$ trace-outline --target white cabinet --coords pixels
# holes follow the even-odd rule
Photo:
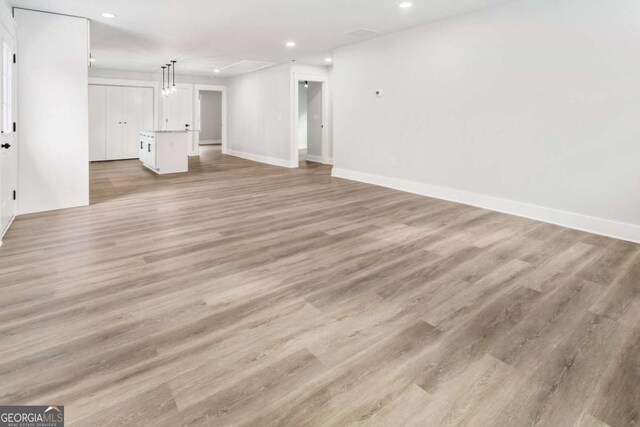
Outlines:
[[[187,150],[188,146],[189,132],[185,131],[142,131],[139,136],[139,158],[146,167],[159,174],[163,174],[184,172],[188,172],[188,159]]]
[[[156,155],[155,132],[140,132],[139,137],[140,141],[139,150],[139,159],[148,167],[154,170],[157,168]]]
[[[147,129],[153,129],[153,88],[114,86],[90,85],[89,92],[90,161],[129,159],[138,157],[139,149],[139,131]]]

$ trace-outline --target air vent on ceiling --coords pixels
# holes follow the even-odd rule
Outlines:
[[[378,31],[364,28],[360,28],[360,29],[355,30],[348,33],[348,35],[350,35],[356,37],[364,38],[365,37],[371,37],[380,34],[380,32]]]

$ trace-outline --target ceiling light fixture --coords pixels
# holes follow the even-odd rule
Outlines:
[[[290,41],[286,43],[286,46],[289,47],[295,47],[296,45],[296,43],[292,41]]]
[[[403,2],[398,5],[401,8],[409,8],[413,6],[414,5],[410,2]]]
[[[171,88],[171,93],[175,94],[177,92],[177,88],[175,82],[175,65],[177,61],[176,60],[172,60],[171,62],[173,67],[173,84]]]
[[[333,62],[333,59],[329,57],[327,57],[326,59],[325,57],[325,62],[329,63]]]
[[[304,83],[304,87],[307,88],[309,87],[309,85],[308,81],[305,81]]]
[[[103,17],[111,19],[116,17],[117,16],[111,13],[103,13],[102,15]]]
[[[166,96],[165,79],[165,72],[166,66],[162,66],[161,69],[162,67],[162,89],[161,94],[164,96]]]
[[[166,64],[167,68],[167,85],[165,93],[165,96],[167,96],[171,95],[171,86],[170,82],[171,68],[172,63],[168,63]]]
[[[215,73],[219,73],[222,71],[219,69],[214,69],[213,72]]]

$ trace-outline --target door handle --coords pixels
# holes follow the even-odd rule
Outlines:
[[[143,141],[141,141],[140,144],[140,149],[143,149]]]
[[[1,145],[0,146],[1,147],[7,149],[8,149],[12,146],[10,144],[6,143]]]
[[[150,149],[150,144],[148,144],[148,152],[152,151]]]

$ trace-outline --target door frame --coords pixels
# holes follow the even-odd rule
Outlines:
[[[18,55],[18,49],[16,24],[12,17],[4,13],[6,8],[0,8],[2,12],[0,15],[0,24],[4,33],[5,31],[12,40],[11,47],[13,55]],[[17,64],[11,62],[12,83],[11,92],[12,102],[12,121],[14,126],[19,123],[18,116],[18,69]],[[11,141],[14,146],[15,152],[15,162],[14,166],[15,184],[16,188],[12,191],[18,191],[19,169],[19,135],[17,127],[11,134]],[[14,199],[13,207],[14,211],[5,227],[0,229],[0,245],[1,247],[4,236],[11,226],[19,211],[18,206],[19,200]],[[3,48],[4,38],[0,36],[0,48]],[[3,54],[0,50],[0,67],[2,67],[2,58]],[[2,103],[3,99],[0,99],[0,109],[2,108]],[[0,128],[3,122],[0,119]],[[4,93],[1,93],[2,97],[4,97]],[[3,112],[0,111],[0,117]],[[2,178],[0,173],[0,181]]]
[[[299,155],[298,142],[299,122],[298,118],[299,112],[299,82],[308,81],[322,84],[322,151],[321,156],[322,160],[322,164],[330,164],[328,155],[329,149],[328,116],[329,105],[328,101],[329,91],[328,85],[329,79],[327,76],[315,75],[293,72],[292,87],[292,91],[293,97],[292,102],[293,108],[291,120],[290,155],[293,167],[299,167]]]
[[[221,92],[221,104],[222,115],[221,122],[222,154],[227,154],[227,87],[222,85],[194,84],[193,87],[193,115],[194,113],[193,123],[196,123],[196,103],[200,101],[198,98],[200,91]],[[196,153],[191,155],[199,155],[199,132],[194,132],[191,139],[192,147],[192,153]]]

